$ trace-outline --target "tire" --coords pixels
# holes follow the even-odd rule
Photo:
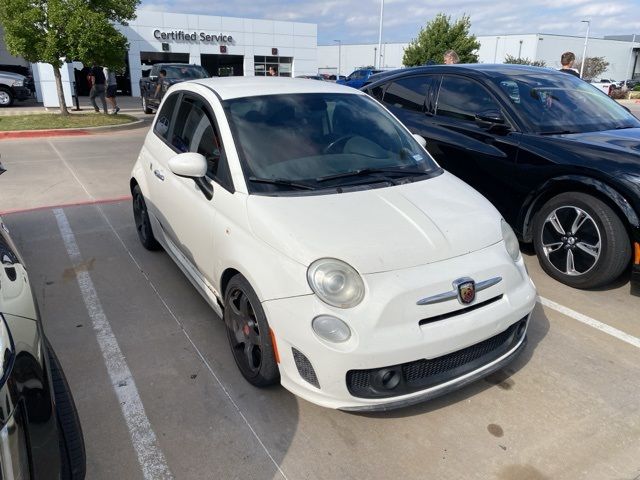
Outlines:
[[[260,301],[249,283],[243,276],[238,274],[230,280],[225,293],[225,308],[223,317],[231,350],[237,366],[244,377],[248,382],[257,387],[264,387],[278,383],[280,378],[278,365],[277,365],[268,322]]]
[[[14,102],[14,96],[10,89],[4,88],[0,88],[0,107],[10,107]]]
[[[601,287],[610,283],[618,277],[629,264],[631,257],[631,243],[625,227],[616,213],[602,201],[590,195],[579,192],[568,192],[555,196],[547,202],[534,217],[533,234],[534,247],[541,266],[546,273],[557,280],[572,287],[585,289]]]
[[[142,108],[145,114],[152,114],[153,112],[153,110],[148,106],[145,94],[142,92],[141,100],[142,104]]]
[[[44,339],[48,355],[49,363],[52,379],[59,438],[59,444],[61,459],[61,480],[81,480],[85,478],[86,470],[86,455],[82,430],[76,407],[65,376],[59,361],[48,340]]]
[[[137,184],[133,190],[133,208],[134,220],[139,239],[142,245],[148,250],[153,251],[158,250],[162,247],[155,238],[153,233],[147,208],[140,188]]]

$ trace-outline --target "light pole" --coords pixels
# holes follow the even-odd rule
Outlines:
[[[497,63],[497,57],[498,45],[500,37],[501,36],[497,36],[496,39],[496,43],[494,53],[494,64]]]
[[[381,57],[382,53],[381,45],[382,43],[383,18],[384,8],[384,0],[381,0],[380,16],[379,21],[379,27],[378,46],[377,51],[379,56]],[[379,65],[379,59],[377,56],[375,60],[374,58],[374,67],[376,67],[376,60],[378,63],[378,67]]]
[[[636,35],[634,34],[633,36],[630,54],[628,60],[628,62],[626,72],[626,77],[624,82],[625,88],[627,85],[627,81],[630,77],[629,70],[634,51]],[[632,75],[633,71],[632,73],[631,71],[631,77]]]
[[[522,58],[521,57],[521,49],[522,51],[523,40],[519,40],[519,46],[518,59]]]
[[[338,72],[337,76],[339,77],[341,73],[341,40],[335,40],[333,41],[338,43],[339,51]]]
[[[585,36],[585,40],[584,45],[582,57],[580,72],[580,78],[583,78],[584,67],[586,58],[587,47],[589,35],[590,28],[590,24],[591,20],[582,20],[581,23],[587,23],[587,28]]]

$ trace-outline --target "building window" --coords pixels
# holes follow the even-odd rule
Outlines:
[[[270,67],[276,71],[278,76],[285,77],[292,77],[292,65],[293,57],[260,56],[254,56],[254,72],[255,76],[269,76]]]

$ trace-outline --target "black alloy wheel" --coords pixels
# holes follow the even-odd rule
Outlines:
[[[230,280],[226,290],[225,299],[224,319],[228,338],[234,359],[240,371],[246,380],[255,386],[260,387],[271,385],[279,381],[279,370],[276,361],[267,319],[257,296],[246,279],[240,275],[237,275]]]
[[[602,201],[592,196],[578,192],[560,194],[548,201],[537,214],[534,221],[534,246],[542,267],[549,275],[565,284],[578,288],[593,288],[605,285],[616,279],[629,263],[631,256],[631,243],[623,224],[614,211]]]
[[[160,249],[160,245],[155,238],[152,229],[147,208],[140,187],[136,185],[133,190],[133,210],[135,226],[140,241],[145,248],[149,250],[156,250]]]

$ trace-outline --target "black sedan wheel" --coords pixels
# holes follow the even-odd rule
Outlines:
[[[549,275],[565,284],[578,288],[592,288],[605,285],[616,279],[629,263],[631,256],[631,244],[624,226],[614,211],[599,199],[583,193],[572,192],[559,195],[549,200],[537,214],[534,221],[534,244],[541,266]]]
[[[160,245],[155,238],[152,229],[145,201],[139,186],[136,185],[133,190],[133,212],[136,229],[140,241],[145,248],[149,250],[158,250]]]
[[[245,379],[255,386],[262,387],[277,383],[279,379],[279,370],[276,361],[267,319],[257,296],[246,279],[240,275],[237,275],[230,280],[226,290],[225,299],[224,319],[228,338],[235,362]]]

